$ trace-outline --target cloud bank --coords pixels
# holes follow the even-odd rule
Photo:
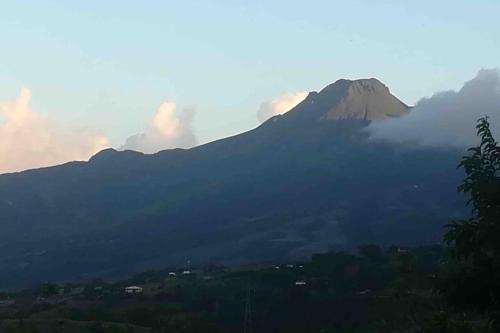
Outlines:
[[[411,142],[426,146],[451,146],[459,148],[468,147],[477,143],[475,124],[478,118],[488,115],[495,135],[500,137],[500,70],[481,70],[475,78],[465,83],[459,91],[450,91],[438,93],[429,98],[425,98],[419,101],[407,116],[395,119],[391,119],[381,122],[373,123],[369,128],[373,138],[402,142]]]
[[[148,153],[155,153],[163,149],[176,148],[189,148],[195,146],[197,141],[192,125],[195,112],[194,109],[186,109],[178,110],[175,102],[169,101],[165,101],[159,107],[156,113],[153,117],[148,127],[144,133],[139,134],[129,137],[120,149],[128,149]]]
[[[257,112],[257,118],[261,123],[272,117],[276,115],[285,113],[290,110],[305,99],[309,93],[302,91],[298,92],[287,93],[277,97],[269,101],[263,102]]]
[[[29,105],[31,98],[31,91],[24,87],[13,101],[0,101],[0,173],[13,172],[33,168],[49,166],[75,160],[86,160],[100,150],[109,147],[109,141],[104,135],[87,130],[73,130],[63,128],[54,122],[33,111]]]

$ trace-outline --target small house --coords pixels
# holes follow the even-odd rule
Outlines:
[[[0,300],[0,307],[7,307],[15,305],[15,301],[12,299],[2,299],[4,300]]]
[[[124,288],[125,292],[125,293],[130,294],[141,294],[143,292],[143,288],[138,286],[129,286]]]

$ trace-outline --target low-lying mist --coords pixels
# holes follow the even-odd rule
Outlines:
[[[465,83],[459,91],[448,91],[436,93],[432,97],[421,99],[412,109],[409,115],[399,118],[391,119],[371,124],[368,129],[372,134],[372,138],[400,142],[406,142],[426,146],[449,147],[469,147],[477,142],[475,123],[478,118],[488,115],[493,130],[499,130],[500,126],[500,69],[483,69],[471,80]]]

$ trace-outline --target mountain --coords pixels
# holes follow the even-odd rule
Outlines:
[[[326,87],[318,93],[313,92],[307,98],[305,103],[286,114],[288,118],[297,115],[296,117],[305,117],[312,116],[319,120],[359,119],[373,121],[378,120],[382,120],[389,117],[398,117],[404,115],[408,112],[409,107],[391,94],[387,86],[376,79],[373,78],[369,79],[362,79],[353,81],[349,80],[340,80]]]
[[[450,217],[464,215],[464,199],[456,194],[456,188],[461,176],[455,167],[462,151],[413,147],[406,145],[371,140],[366,127],[371,122],[406,115],[411,109],[391,94],[388,88],[376,79],[361,80],[339,80],[320,91],[310,93],[305,100],[284,115],[276,116],[251,131],[190,149],[165,150],[151,155],[130,151],[103,150],[86,162],[73,162],[53,167],[0,176],[0,281],[3,286],[19,286],[51,279],[63,280],[120,276],[136,271],[172,264],[184,265],[188,259],[194,264],[229,264],[301,258],[330,249],[351,249],[365,243],[394,244],[430,243],[440,239],[443,225]]]

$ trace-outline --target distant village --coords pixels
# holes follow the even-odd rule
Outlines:
[[[172,292],[175,288],[187,283],[208,281],[221,278],[229,274],[256,271],[264,269],[277,271],[282,270],[295,270],[299,272],[304,269],[304,264],[289,264],[236,268],[212,267],[192,269],[189,262],[187,268],[174,270],[145,273],[131,279],[110,283],[100,280],[96,280],[78,283],[44,283],[34,288],[13,292],[0,292],[0,311],[7,309],[24,309],[35,306],[46,305],[65,305],[78,308],[94,306],[106,297],[113,297],[123,299],[127,299],[132,303],[137,299],[151,298],[160,295],[165,296]],[[290,284],[303,287],[308,283],[305,279],[296,279]]]
[[[57,332],[54,328],[64,324],[68,332],[80,328],[80,332],[155,332],[154,327],[168,328],[171,332],[238,332],[242,327],[255,327],[254,331],[288,333],[298,324],[304,333],[311,324],[320,332],[326,327],[338,325],[359,325],[361,333],[372,321],[371,313],[383,311],[380,315],[395,321],[394,325],[405,326],[406,319],[399,317],[400,313],[406,316],[399,303],[401,299],[414,298],[426,304],[422,313],[433,310],[434,297],[428,293],[442,254],[442,247],[434,246],[405,249],[398,247],[382,248],[373,244],[360,247],[356,253],[334,252],[313,255],[309,261],[260,264],[235,267],[214,266],[192,267],[189,261],[184,267],[172,267],[144,272],[122,280],[95,279],[81,282],[43,283],[28,289],[15,291],[4,291],[0,293],[0,332],[5,327],[13,330],[5,332],[25,332],[17,328],[31,324],[29,332]],[[292,312],[303,316],[289,316]]]

